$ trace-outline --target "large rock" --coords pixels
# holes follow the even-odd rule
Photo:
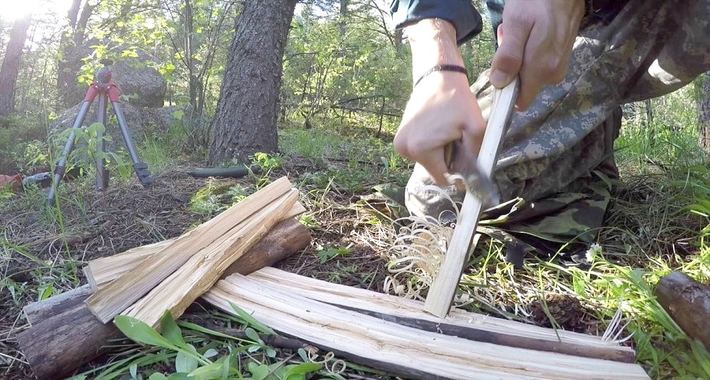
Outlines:
[[[112,68],[114,81],[119,85],[124,100],[139,107],[163,107],[167,85],[166,81],[154,67],[158,66],[157,59],[142,50],[133,50],[127,51],[119,47],[112,47],[110,50],[120,56],[129,56],[116,59]],[[60,87],[61,104],[68,106],[78,103],[83,99],[87,89],[86,85],[80,85],[76,82],[76,78],[83,64],[83,60],[94,55],[94,49],[89,46],[100,44],[100,41],[92,40],[81,46],[67,48],[66,53],[68,57],[64,69],[65,73],[60,73],[62,77]],[[134,58],[129,55],[136,55]]]
[[[151,56],[141,50],[134,52],[139,56],[134,58],[121,58],[115,62],[112,68],[114,81],[118,84],[125,98],[133,105],[141,107],[162,107],[164,103],[167,86],[166,82],[160,74],[153,66],[156,66],[156,60]]]
[[[121,103],[132,138],[136,142],[142,141],[145,135],[151,133],[159,133],[166,132],[170,126],[173,119],[173,114],[177,109],[174,107],[154,108],[146,107],[137,107],[129,103]],[[54,135],[72,127],[76,118],[81,104],[77,104],[61,113],[55,121],[50,126],[50,134]],[[113,110],[110,105],[107,112],[109,123],[108,121],[107,133],[113,141],[108,145],[115,146],[119,146],[123,145],[122,135],[113,115]],[[86,117],[82,126],[88,126],[92,124],[96,121],[96,117],[95,112],[97,101],[95,101]]]

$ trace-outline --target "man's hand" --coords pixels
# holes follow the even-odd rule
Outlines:
[[[467,77],[461,73],[441,71],[429,74],[414,88],[407,105],[398,131],[394,140],[395,150],[403,156],[419,163],[426,169],[437,184],[446,185],[445,175],[448,171],[445,159],[445,147],[453,141],[460,140],[473,157],[478,153],[485,128],[485,124],[474,95],[470,91]],[[456,32],[451,24],[442,20],[434,19],[421,21],[404,29],[412,49],[413,76],[415,80],[432,67],[439,64],[464,65],[456,43]]]
[[[516,104],[519,110],[526,109],[544,86],[561,82],[566,74],[573,46],[584,11],[584,0],[506,0],[502,22],[498,29],[498,38],[500,45],[493,60],[490,82],[497,88],[503,88],[512,81],[515,75],[519,75],[521,84],[519,96]]]

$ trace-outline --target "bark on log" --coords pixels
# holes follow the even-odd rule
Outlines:
[[[655,294],[659,302],[674,320],[689,336],[697,339],[703,343],[707,349],[710,349],[710,329],[708,326],[710,319],[710,286],[701,284],[695,281],[683,273],[677,272],[673,272],[660,280],[655,289]]]
[[[80,287],[65,292],[45,300],[32,303],[24,307],[23,311],[29,323],[33,325],[73,308],[78,304],[83,302],[93,291],[90,285],[87,284]]]
[[[26,307],[25,312],[33,326],[18,335],[18,344],[38,379],[49,379],[62,378],[71,374],[78,368],[99,356],[102,352],[102,348],[110,339],[120,337],[122,333],[112,324],[103,324],[90,313],[84,301],[88,296],[87,285]],[[265,266],[269,266],[300,251],[309,243],[311,238],[307,229],[295,220],[287,219],[279,224],[263,239],[246,254],[229,267],[225,274],[237,273],[248,274]]]

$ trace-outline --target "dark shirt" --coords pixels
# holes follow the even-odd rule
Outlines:
[[[392,0],[390,8],[396,27],[400,28],[423,19],[432,18],[438,18],[446,20],[453,24],[457,33],[457,40],[460,45],[480,33],[482,28],[482,20],[480,15],[469,0]],[[585,1],[586,9],[585,19],[581,25],[594,22],[610,22],[629,0],[595,0]],[[485,0],[495,37],[495,31],[502,21],[502,14],[505,0]]]
[[[397,27],[400,28],[424,19],[435,18],[443,19],[453,24],[456,30],[458,44],[463,43],[478,34],[482,28],[482,20],[480,15],[469,0],[393,0],[391,4],[391,10],[392,16]]]

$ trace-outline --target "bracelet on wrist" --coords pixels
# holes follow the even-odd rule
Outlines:
[[[457,65],[445,64],[441,64],[443,65],[438,65],[434,66],[425,72],[415,81],[414,86],[415,87],[426,77],[431,74],[435,72],[445,71],[463,73],[468,78],[468,73],[465,67]]]

